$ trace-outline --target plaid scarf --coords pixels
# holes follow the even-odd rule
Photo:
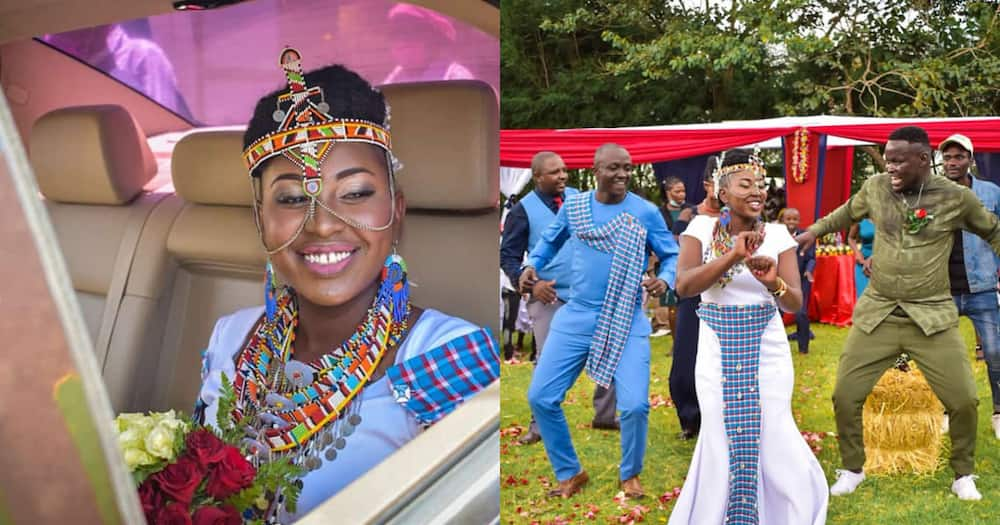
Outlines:
[[[761,417],[759,382],[760,341],[769,322],[775,316],[776,308],[773,303],[754,305],[722,305],[702,302],[697,312],[699,318],[707,324],[717,336],[720,344],[723,376],[724,426],[729,447],[729,471],[730,479],[725,524],[757,525],[759,521],[757,506],[759,448]]]
[[[606,388],[610,386],[630,331],[638,299],[641,280],[645,267],[645,252],[646,228],[631,214],[623,212],[601,227],[594,227],[591,206],[592,191],[570,197],[566,203],[569,221],[578,239],[595,250],[612,254],[611,268],[603,304],[592,339],[586,367],[587,374],[598,384]]]

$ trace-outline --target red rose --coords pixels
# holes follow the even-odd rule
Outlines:
[[[193,457],[204,470],[210,466],[222,460],[225,455],[226,444],[217,437],[211,431],[204,429],[199,429],[189,434],[186,441],[187,448],[186,455]]]
[[[186,504],[177,503],[173,503],[168,505],[158,512],[152,525],[192,525],[192,521]]]
[[[922,209],[918,209],[915,211],[915,215],[917,219],[923,219],[927,216],[927,212],[925,209],[921,208]]]
[[[140,486],[138,491],[143,511],[148,521],[152,524],[156,511],[163,507],[166,499],[163,493],[155,483],[152,478],[147,478]]]
[[[174,500],[185,505],[190,504],[194,493],[203,479],[203,475],[196,460],[185,456],[180,458],[174,463],[169,465],[163,470],[153,476],[160,489]]]
[[[240,514],[234,507],[227,505],[220,507],[203,507],[198,509],[194,514],[192,520],[194,525],[242,525],[243,522]]]
[[[223,500],[242,489],[251,485],[256,474],[254,467],[245,459],[240,451],[234,447],[226,446],[224,458],[213,466],[208,476],[208,482],[206,488],[208,494],[218,500]]]

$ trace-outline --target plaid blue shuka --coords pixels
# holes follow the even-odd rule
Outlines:
[[[606,388],[611,385],[619,361],[629,335],[636,307],[639,299],[641,278],[645,269],[645,245],[647,229],[633,215],[624,212],[600,227],[594,227],[591,208],[591,191],[571,196],[566,204],[569,222],[578,239],[595,250],[613,254],[607,289],[592,339],[586,367],[587,374],[598,384]]]
[[[435,423],[477,392],[485,388],[500,376],[498,345],[488,329],[484,328],[452,340],[436,348],[407,360],[388,369],[386,374],[396,400],[411,412],[422,425],[429,425]]]
[[[764,331],[777,310],[773,303],[754,305],[722,305],[702,302],[697,314],[717,335],[721,349],[723,382],[724,424],[729,446],[729,489],[725,523],[731,525],[757,525],[759,520],[757,509],[758,470],[760,439],[761,413],[758,376],[761,339]]]

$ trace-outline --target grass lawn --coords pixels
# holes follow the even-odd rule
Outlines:
[[[694,441],[681,441],[675,411],[669,403],[668,375],[672,359],[667,355],[673,343],[669,336],[652,340],[651,407],[647,453],[641,478],[649,496],[639,502],[617,502],[618,484],[619,438],[616,432],[590,430],[592,383],[584,374],[568,395],[564,405],[577,451],[592,481],[578,496],[565,500],[544,498],[548,486],[556,482],[541,444],[524,446],[516,445],[517,426],[526,426],[531,416],[525,398],[532,371],[531,363],[502,365],[501,508],[503,523],[629,523],[628,514],[646,523],[666,523],[673,501],[657,497],[682,486],[694,448]],[[994,439],[990,426],[990,391],[983,362],[973,365],[980,399],[976,465],[978,486],[985,499],[978,502],[961,502],[949,491],[953,474],[942,457],[940,468],[932,475],[868,478],[852,496],[831,498],[827,523],[842,524],[1000,524],[1000,444]],[[837,363],[848,330],[824,325],[814,325],[815,338],[809,355],[794,354],[796,379],[792,406],[800,431],[835,432],[831,398]],[[834,479],[834,469],[840,466],[836,438],[828,436],[820,442],[819,458],[829,481]],[[962,318],[961,331],[973,361],[974,334],[970,322]]]

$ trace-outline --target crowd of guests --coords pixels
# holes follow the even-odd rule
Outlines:
[[[957,314],[971,318],[987,365],[993,397],[993,431],[1000,440],[1000,354],[998,346],[997,256],[1000,251],[1000,188],[972,174],[972,141],[956,134],[938,145],[942,175],[933,173],[935,153],[924,129],[910,126],[894,130],[885,146],[886,173],[871,176],[848,201],[804,230],[802,212],[770,200],[763,162],[753,153],[736,150],[709,159],[702,182],[706,196],[700,203],[687,202],[688,189],[680,178],[666,177],[661,184],[662,204],[658,207],[627,189],[632,168],[628,150],[610,143],[594,153],[595,190],[581,193],[567,186],[566,166],[555,152],[539,152],[532,164],[535,189],[513,207],[504,224],[500,265],[516,293],[524,294],[537,345],[537,365],[527,397],[535,421],[521,444],[542,441],[559,483],[550,494],[569,498],[590,479],[575,452],[560,403],[583,370],[596,382],[594,427],[621,429],[620,485],[628,497],[642,497],[641,473],[647,432],[650,337],[674,334],[669,387],[681,427],[680,439],[699,439],[683,491],[671,515],[671,523],[714,523],[768,515],[794,516],[794,523],[824,523],[828,496],[850,495],[865,478],[860,409],[878,378],[904,351],[917,362],[947,410],[952,444],[953,493],[963,500],[981,499],[972,475],[976,430],[976,392],[957,327]],[[796,427],[790,411],[793,376],[790,340],[805,355],[813,338],[807,309],[816,277],[816,239],[846,229],[856,262],[857,301],[833,396],[843,466],[831,488]],[[599,411],[600,388],[618,398]],[[621,415],[611,426],[598,424],[601,417],[614,417],[615,407]],[[794,317],[794,330],[788,334],[781,313]],[[759,491],[763,478],[771,479],[768,491]]]

